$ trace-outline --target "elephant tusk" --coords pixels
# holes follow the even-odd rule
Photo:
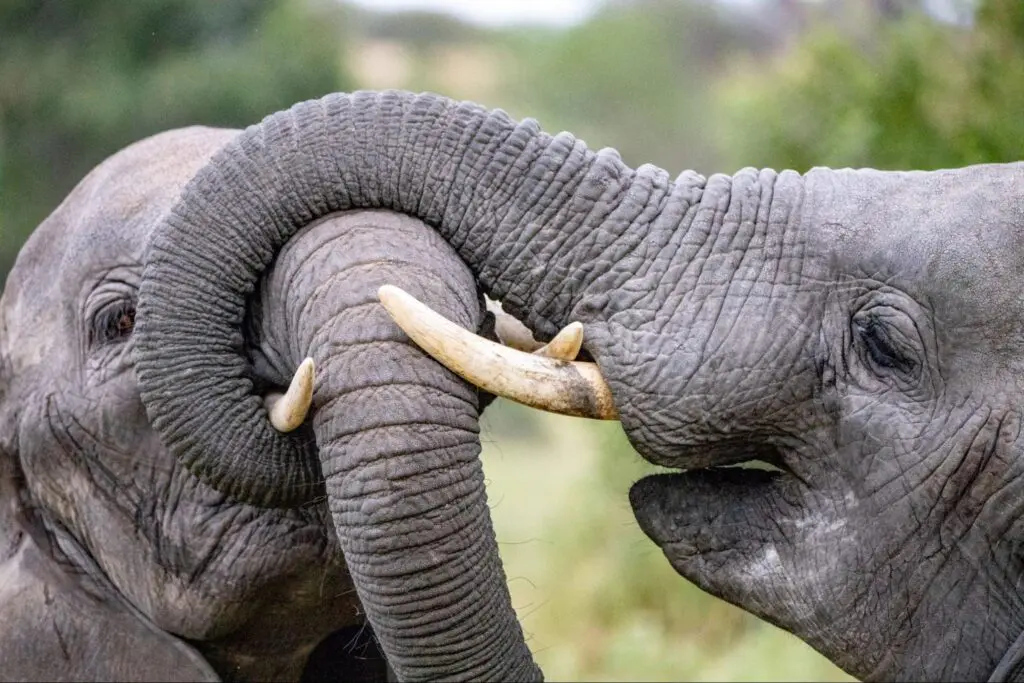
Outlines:
[[[575,322],[565,327],[547,344],[537,342],[529,329],[518,320],[504,311],[501,304],[488,298],[485,301],[487,308],[495,317],[494,331],[499,341],[504,345],[521,351],[533,353],[547,357],[570,361],[576,359],[582,346],[583,328],[581,323]]]
[[[399,288],[391,285],[384,285],[377,291],[381,303],[403,331],[427,353],[472,384],[492,393],[526,405],[555,413],[599,419],[612,420],[619,418],[609,388],[596,364],[570,361],[522,351],[489,341],[456,325]],[[567,353],[571,346],[561,341],[554,346],[554,354]],[[576,324],[580,331],[570,324],[571,331],[565,337],[571,339],[582,332],[582,325]]]
[[[533,352],[543,347],[544,344],[535,340],[531,332],[524,324],[504,311],[501,304],[488,298],[485,298],[486,307],[495,317],[494,331],[499,341],[505,345],[526,352]]]
[[[312,402],[314,370],[315,366],[312,358],[306,358],[299,366],[285,394],[271,393],[264,397],[264,404],[269,414],[272,425],[280,432],[287,433],[299,427],[305,420]]]
[[[579,322],[572,322],[564,328],[548,343],[532,352],[536,355],[566,361],[572,361],[576,359],[582,346],[583,336],[583,325]]]

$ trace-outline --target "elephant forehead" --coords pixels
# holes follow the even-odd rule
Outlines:
[[[970,325],[985,324],[998,312],[1001,325],[1021,336],[1024,318],[1024,240],[1024,163],[983,165],[932,172],[897,172],[815,169],[808,174],[808,220],[813,221],[812,232],[820,237],[814,244],[831,258],[839,274],[874,279],[894,284],[934,309],[936,316]]]
[[[238,131],[193,127],[162,133],[136,143],[115,154],[90,172],[29,237],[8,277],[2,300],[5,349],[14,362],[36,363],[69,332],[62,324],[73,322],[85,291],[114,269],[138,267],[150,232],[170,207],[186,183],[220,146]]]

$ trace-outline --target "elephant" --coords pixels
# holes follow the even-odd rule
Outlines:
[[[640,526],[684,578],[798,636],[862,680],[1024,678],[1024,613],[1019,604],[1020,398],[1023,393],[1024,165],[1018,163],[924,172],[816,168],[804,173],[745,168],[731,175],[670,174],[650,164],[630,169],[611,148],[594,151],[569,133],[546,134],[535,121],[428,93],[359,91],[300,103],[241,132],[179,131],[152,138],[76,190],[25,246],[1,301],[8,511],[5,574],[33,584],[35,614],[46,614],[59,581],[43,576],[42,563],[105,606],[114,600],[137,628],[124,641],[163,637],[163,657],[207,676],[262,677],[266,642],[294,630],[293,660],[326,649],[323,669],[339,671],[337,629],[365,623],[397,678],[539,678],[508,599],[479,473],[476,418],[493,394],[554,393],[534,405],[586,416],[618,419],[637,453],[672,471],[636,481],[628,496]],[[581,360],[506,352],[456,339],[438,320],[492,337],[480,294],[490,296],[544,342],[575,322],[585,332]],[[47,624],[3,635],[57,654],[69,650]],[[35,446],[50,440],[63,457],[50,468]],[[348,603],[312,589],[313,580],[333,581]],[[123,482],[104,498],[90,481]],[[89,415],[61,403],[75,398],[93,410]],[[268,671],[294,677],[301,663]],[[85,579],[107,578],[106,593]],[[269,552],[248,540],[276,541]],[[118,505],[136,514],[116,521]],[[155,495],[132,503],[129,491]]]
[[[381,576],[363,585],[417,638],[420,653],[399,639],[389,669],[348,568],[355,554],[342,557],[321,484],[301,490],[301,504],[259,505],[232,498],[194,474],[163,445],[141,400],[136,365],[136,308],[147,244],[190,178],[239,131],[194,127],[157,135],[120,151],[91,172],[35,231],[22,249],[0,299],[0,338],[4,428],[0,443],[0,680],[383,680],[427,678],[538,678],[508,600],[483,491],[476,417],[486,397],[407,343],[375,302],[375,287],[386,280],[402,282],[473,330],[487,320],[474,278],[449,245],[422,222],[393,212],[361,211],[334,214],[308,225],[281,251],[247,310],[245,344],[256,392],[280,407],[288,396],[292,343],[337,345],[317,376],[321,383],[337,371],[331,391],[349,390],[364,414],[345,406],[346,421],[371,439],[350,449],[356,457],[389,457],[386,473],[368,461],[362,486],[399,499],[392,508],[365,511],[370,517],[394,514],[393,563],[377,549],[363,569]],[[431,489],[402,501],[403,477],[416,481],[402,455],[433,459],[423,483],[454,488],[451,510],[412,509],[438,498]],[[511,630],[508,643],[473,643],[481,624],[445,608],[445,596],[463,590],[479,602],[479,615]],[[282,308],[300,289],[311,297],[306,303],[352,331],[344,337],[319,338],[329,329],[301,328],[297,307]],[[415,585],[416,561],[428,567],[446,552],[457,553],[461,571],[437,595],[430,585]],[[315,453],[316,436],[309,419],[280,427],[308,453]],[[405,558],[403,544],[436,535],[433,555]],[[432,428],[416,411],[427,401],[447,422]],[[391,418],[409,421],[389,434],[376,410],[383,405]],[[405,607],[386,578],[404,583],[411,602]],[[399,534],[401,516],[415,514],[421,526]],[[178,390],[190,391],[204,381],[198,375]],[[473,525],[453,526],[458,515],[471,517]],[[503,654],[503,662],[484,661],[490,653]],[[473,540],[478,549],[460,553]],[[337,293],[322,287],[336,281]]]

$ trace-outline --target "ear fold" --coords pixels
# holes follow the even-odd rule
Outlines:
[[[59,566],[48,550],[48,539],[41,529],[35,528],[19,505],[16,462],[7,454],[0,451],[0,681],[46,680],[216,681],[219,677],[197,652],[180,640],[158,629],[117,595],[102,595],[86,589],[82,578]]]

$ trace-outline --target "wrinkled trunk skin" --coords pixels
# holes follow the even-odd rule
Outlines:
[[[398,283],[470,329],[477,329],[482,319],[481,303],[472,274],[434,230],[407,216],[381,211],[348,213],[329,217],[304,229],[285,246],[264,282],[252,317],[261,359],[282,382],[308,354],[317,364],[313,425],[329,503],[349,571],[378,638],[399,679],[536,680],[540,678],[512,609],[490,519],[480,459],[477,391],[425,355],[397,328],[376,300],[376,289],[387,282]]]
[[[673,184],[665,171],[649,166],[630,170],[612,149],[594,152],[567,133],[551,136],[540,131],[535,121],[514,122],[506,114],[432,95],[363,92],[330,95],[267,118],[226,145],[190,182],[165,221],[156,229],[147,253],[139,301],[137,364],[142,399],[157,431],[187,466],[213,486],[241,500],[264,505],[290,505],[308,500],[317,493],[317,464],[301,438],[275,433],[254,390],[241,332],[246,300],[277,252],[299,228],[328,213],[355,208],[386,208],[420,218],[449,242],[488,292],[543,337],[551,337],[572,313],[592,319],[601,312],[609,287],[629,277],[659,245],[647,239],[653,232],[663,239],[680,224],[692,202],[700,198],[703,179],[693,174]],[[595,284],[598,296],[584,303],[584,292]]]

